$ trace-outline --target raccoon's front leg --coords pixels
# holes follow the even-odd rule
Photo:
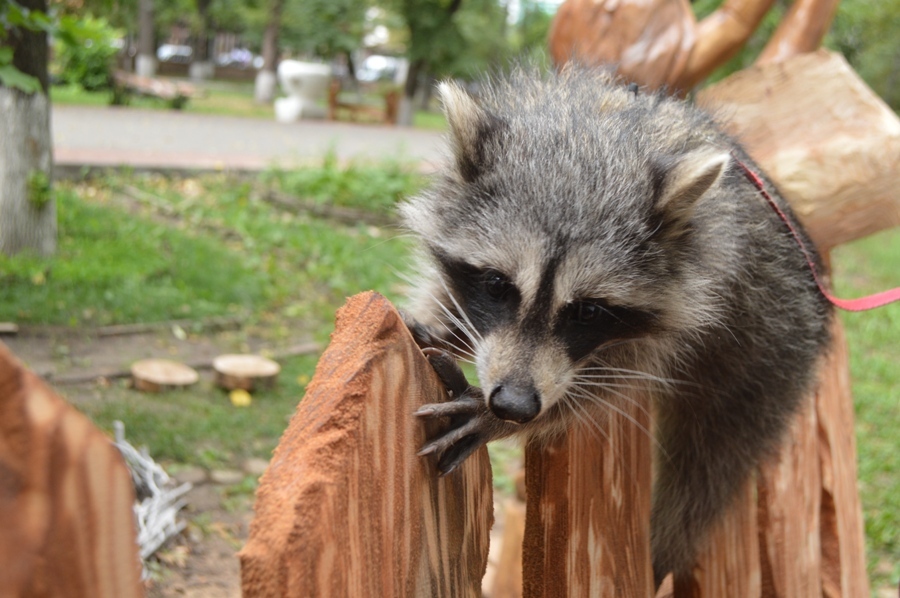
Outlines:
[[[449,418],[449,426],[436,438],[431,439],[419,452],[420,456],[436,454],[438,459],[437,467],[442,476],[450,473],[477,449],[489,441],[510,435],[518,431],[520,426],[497,418],[487,407],[482,390],[469,384],[464,374],[451,355],[438,349],[428,348],[422,350],[452,397],[451,401],[424,405],[415,412],[416,416],[427,419]]]

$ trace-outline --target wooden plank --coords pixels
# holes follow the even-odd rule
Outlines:
[[[895,193],[900,184],[900,120],[880,98],[872,92],[840,55],[819,50],[776,64],[750,67],[702,91],[696,96],[698,104],[723,117],[723,126],[743,143],[748,152],[778,186],[804,224],[819,249],[823,250],[900,224],[900,194]]]
[[[804,408],[795,419],[778,458],[763,464],[757,482],[759,536],[762,579],[762,595],[768,598],[821,598],[820,572],[822,555],[819,534],[821,498],[821,481],[818,451],[818,426],[814,396],[810,397]]]
[[[858,492],[853,403],[849,377],[848,351],[843,326],[839,318],[834,319],[832,349],[823,368],[823,381],[817,396],[818,431],[822,484],[821,524],[822,566],[822,594],[827,598],[852,598],[870,595],[865,559],[865,549],[862,510]]]
[[[490,467],[486,449],[480,449],[455,472],[439,479],[432,462],[415,454],[426,438],[422,423],[411,415],[421,404],[446,399],[446,392],[408,333],[395,309],[382,297],[372,292],[354,296],[338,313],[336,329],[311,382],[260,483],[249,540],[240,553],[243,594],[246,598],[274,597],[385,596],[477,597],[487,562],[490,528],[493,516]]]
[[[130,598],[143,596],[133,508],[135,498],[130,474],[121,456],[108,437],[97,429],[81,414],[61,399],[34,374],[17,361],[4,345],[0,342],[0,531],[0,595],[18,597],[65,598]]]
[[[755,485],[752,479],[746,483],[729,512],[712,528],[707,545],[701,553],[691,575],[674,578],[674,598],[715,598],[726,597],[759,598],[761,594],[761,583],[759,549],[757,527],[757,505],[754,494]]]
[[[546,447],[530,442],[526,449],[527,518],[523,548],[523,595],[527,598],[563,598],[573,596],[611,597],[617,596],[648,597],[654,594],[649,545],[651,454],[649,401],[643,398],[633,403],[624,402],[616,406],[624,413],[611,412],[596,418],[599,429],[579,426]]]

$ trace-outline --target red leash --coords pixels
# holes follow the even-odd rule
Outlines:
[[[766,190],[764,183],[760,177],[735,156],[735,160],[742,170],[744,174],[757,189],[770,206],[787,226],[803,253],[817,285],[820,291],[832,304],[841,309],[849,311],[861,311],[868,310],[883,306],[896,301],[900,301],[900,287],[872,295],[856,299],[842,299],[832,296],[820,280],[815,264],[800,235],[791,221]]]

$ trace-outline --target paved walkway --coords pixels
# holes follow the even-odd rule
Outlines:
[[[274,165],[289,167],[319,160],[330,150],[341,160],[376,158],[396,158],[418,162],[427,170],[443,160],[441,133],[401,127],[322,121],[303,121],[287,124],[257,119],[116,107],[92,107],[54,106],[52,110],[52,130],[55,162],[60,166],[103,166],[128,165],[140,168],[261,169]]]

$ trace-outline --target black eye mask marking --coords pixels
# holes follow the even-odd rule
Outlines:
[[[434,252],[435,257],[455,298],[459,301],[466,314],[479,333],[484,334],[501,325],[514,322],[521,300],[519,291],[508,277],[498,270],[479,268],[460,260],[455,259],[438,252]],[[449,304],[448,309],[456,311],[455,306]]]
[[[588,355],[602,344],[615,340],[625,340],[645,335],[656,328],[657,316],[651,312],[620,306],[613,306],[603,299],[586,299],[570,303],[563,308],[558,315],[554,329],[554,335],[562,341],[571,360],[575,363]]]

